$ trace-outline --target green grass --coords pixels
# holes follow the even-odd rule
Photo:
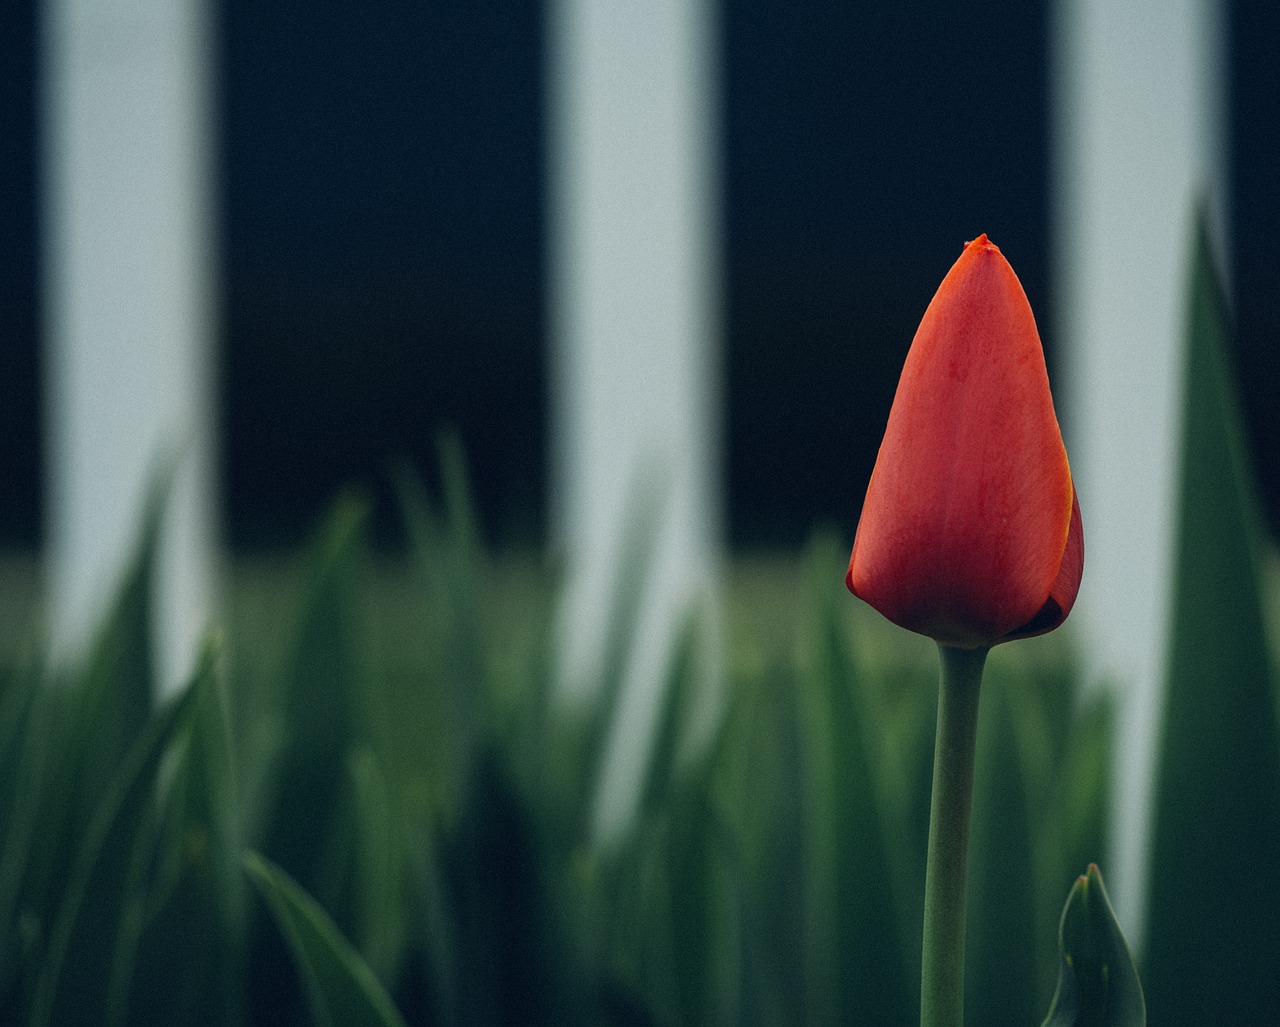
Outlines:
[[[936,653],[927,641],[905,635],[843,592],[843,544],[819,538],[806,553],[743,555],[725,569],[727,716],[711,750],[691,765],[657,765],[635,826],[615,852],[593,847],[584,811],[594,790],[593,724],[546,707],[548,632],[555,596],[555,571],[531,554],[488,556],[437,520],[428,567],[453,567],[432,584],[421,560],[370,552],[362,540],[360,505],[341,505],[307,551],[232,560],[224,584],[220,667],[203,690],[229,734],[197,751],[184,739],[203,721],[190,713],[158,741],[165,766],[186,766],[197,797],[176,806],[144,789],[129,823],[102,829],[145,860],[86,872],[89,894],[118,894],[105,908],[141,910],[127,948],[114,944],[115,990],[60,999],[62,975],[11,967],[8,1010],[169,1023],[176,1007],[145,999],[146,961],[179,951],[191,994],[220,993],[220,1023],[286,1022],[314,1008],[315,987],[261,990],[261,975],[293,975],[285,931],[244,895],[237,854],[260,848],[320,904],[360,961],[358,994],[375,978],[411,1022],[684,1023],[910,1022],[913,1017]],[[1104,854],[1109,716],[1096,704],[1080,704],[1068,631],[995,649],[984,699],[970,929],[974,967],[1006,966],[1019,986],[975,968],[969,1002],[986,1024],[1032,1023],[1054,993],[1056,915],[1073,875]],[[40,616],[35,562],[13,555],[0,562],[12,627],[1,646],[11,693]],[[66,900],[55,875],[32,884],[30,866],[20,884],[35,963]],[[91,767],[54,743],[40,778],[46,804]],[[175,896],[223,928],[214,940],[184,929]],[[460,737],[459,685],[475,699],[469,736]],[[325,799],[305,816],[295,815],[314,791]]]
[[[44,1024],[273,1024],[908,1025],[915,1022],[937,662],[931,644],[894,629],[844,591],[847,544],[819,534],[803,553],[739,555],[726,568],[722,718],[694,745],[696,621],[672,651],[640,799],[622,834],[603,845],[592,832],[592,812],[635,619],[619,589],[593,704],[558,702],[554,665],[555,570],[531,554],[490,554],[479,544],[457,449],[444,449],[442,496],[427,496],[411,478],[398,481],[408,548],[401,558],[370,550],[364,501],[344,495],[299,553],[230,561],[220,618],[180,700],[153,702],[150,578],[159,505],[150,509],[114,604],[81,665],[51,667],[43,654],[35,561],[18,554],[0,565],[0,839],[0,1022]],[[1274,896],[1280,896],[1280,758],[1275,669],[1277,561],[1265,550],[1225,357],[1225,323],[1202,247],[1192,276],[1187,411],[1168,708],[1162,712],[1156,835],[1144,980],[1162,1027],[1263,1021],[1280,1003]],[[1053,999],[1053,1027],[1135,1027],[1135,1002],[1118,1018],[1076,1002],[1103,1001],[1123,962],[1099,878],[1078,876],[1106,854],[1114,716],[1107,695],[1081,679],[1068,626],[1052,635],[998,647],[990,657],[980,712],[970,873],[966,1002],[972,1027],[1038,1024]],[[1076,999],[1055,937],[1075,968]]]

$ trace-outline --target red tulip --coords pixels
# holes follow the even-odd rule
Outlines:
[[[954,647],[975,648],[1046,632],[1064,622],[1075,600],[1083,568],[1083,538],[1079,505],[1054,409],[1041,345],[1031,309],[1017,276],[996,246],[983,235],[966,245],[927,309],[909,350],[861,513],[846,578],[849,589],[895,623]]]

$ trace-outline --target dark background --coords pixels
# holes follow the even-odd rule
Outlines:
[[[456,426],[465,446],[489,537],[499,544],[535,543],[542,535],[547,482],[542,11],[540,0],[494,3],[381,1],[355,6],[324,0],[224,0],[218,11],[222,475],[228,540],[241,549],[296,541],[343,484],[359,483],[384,496],[387,461],[407,456],[431,479],[437,430]],[[965,240],[986,230],[1013,263],[1038,314],[1052,367],[1054,298],[1048,278],[1048,4],[837,3],[832,0],[727,0],[722,6],[726,489],[731,538],[739,545],[795,545],[818,519],[852,528],[906,346],[928,299]],[[1274,414],[1280,365],[1280,125],[1280,4],[1240,0],[1229,6],[1234,278],[1238,360],[1272,531],[1280,524],[1280,418]],[[41,531],[35,4],[22,0],[0,6],[0,545],[35,546]]]

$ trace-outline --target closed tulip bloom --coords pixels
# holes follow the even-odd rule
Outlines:
[[[1041,343],[1031,309],[1017,276],[998,248],[984,234],[967,245],[930,302],[910,347],[865,499],[846,576],[848,588],[896,624],[953,647],[974,648],[1046,632],[1064,622],[1075,600],[1083,568],[1083,539],[1079,506],[1053,405]]]

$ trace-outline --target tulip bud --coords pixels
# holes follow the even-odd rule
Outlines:
[[[1083,539],[1079,507],[1052,400],[1043,353],[1032,311],[1018,278],[997,247],[983,235],[968,243],[929,304],[907,355],[861,513],[846,577],[848,588],[896,624],[954,647],[974,648],[1046,632],[1063,623],[1075,600],[1083,568]]]

